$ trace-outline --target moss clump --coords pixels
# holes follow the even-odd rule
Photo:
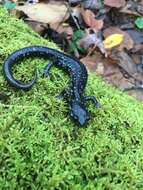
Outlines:
[[[17,91],[9,86],[1,74],[0,79],[0,189],[8,189],[12,190],[16,189],[49,190],[60,189],[64,190],[68,189],[75,190],[114,189],[112,190],[129,189],[143,189],[143,105],[139,103],[132,98],[127,96],[108,86],[97,77],[90,74],[86,90],[87,95],[96,95],[102,106],[99,110],[93,109],[92,105],[88,105],[91,112],[91,119],[87,128],[79,129],[70,120],[68,114],[68,105],[62,101],[58,101],[54,96],[58,94],[68,83],[68,78],[64,73],[54,67],[51,71],[51,80],[39,77],[38,83],[29,92]],[[47,45],[48,47],[57,48],[54,44],[42,39],[21,22],[9,16],[4,9],[0,8],[0,72],[2,72],[2,65],[6,57],[15,50],[30,45]],[[35,66],[41,71],[47,61],[36,59],[29,59],[15,68],[16,77],[26,80],[31,77]]]

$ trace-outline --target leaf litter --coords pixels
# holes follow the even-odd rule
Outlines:
[[[0,2],[10,13],[15,15],[17,18],[21,19],[36,32],[40,34],[44,39],[52,40],[56,43],[66,52],[76,57],[87,66],[90,71],[101,76],[106,81],[123,91],[125,91],[139,100],[143,101],[143,0],[135,0],[137,1],[129,0],[61,0],[57,1],[51,0],[29,0],[25,1],[13,0],[1,0]]]

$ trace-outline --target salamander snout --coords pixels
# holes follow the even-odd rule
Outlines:
[[[73,119],[78,123],[80,127],[82,127],[86,125],[89,119],[89,115],[88,112],[85,107],[81,102],[77,101],[73,101],[71,104],[70,109],[70,114]]]

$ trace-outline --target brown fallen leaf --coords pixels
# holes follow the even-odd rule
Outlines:
[[[94,55],[92,56],[87,56],[79,60],[85,65],[86,65],[87,69],[93,72],[95,72],[97,67],[96,58],[96,56]]]
[[[141,52],[142,54],[143,50],[143,44],[137,44],[137,46],[136,44],[132,50],[132,53]]]
[[[118,34],[116,33],[121,34],[124,36],[124,39],[120,46],[118,46],[119,51],[120,50],[123,50],[125,48],[128,50],[132,49],[134,45],[134,42],[130,36],[127,32],[123,31],[116,27],[110,27],[106,29],[105,29],[103,33],[104,37],[106,38],[112,34]]]
[[[110,56],[113,60],[115,60],[118,65],[131,76],[133,76],[133,74],[137,72],[136,64],[135,64],[128,54],[123,51],[119,51],[118,49],[113,49]]]
[[[30,17],[31,19],[39,22],[47,23],[51,24],[50,23],[64,22],[69,16],[67,9],[67,8],[62,2],[60,5],[58,1],[57,3],[53,4],[47,3],[49,4],[42,3],[38,3],[34,5],[30,5],[18,6],[15,8],[18,10],[24,11],[23,12],[28,15],[29,19]]]
[[[109,76],[105,76],[103,79],[110,84],[115,87],[123,91],[124,89],[128,88],[132,88],[134,85],[134,79],[132,78],[128,79],[124,77],[122,73],[120,71],[118,67],[118,71],[116,73]],[[135,98],[140,101],[143,101],[143,91],[141,90],[133,90],[129,91],[123,92]]]
[[[127,94],[135,98],[139,101],[143,101],[143,91],[141,90],[134,90],[126,92]]]
[[[46,28],[46,24],[44,23],[39,22],[31,20],[32,19],[25,19],[25,23],[36,32],[41,35],[43,31],[43,26],[45,26]]]
[[[110,75],[105,76],[104,79],[105,81],[110,83],[111,84],[115,87],[116,87],[121,90],[124,90],[125,88],[132,87],[132,83],[128,80],[130,79],[125,78],[118,67],[116,67],[115,73],[114,73]],[[132,80],[133,82],[133,79]]]
[[[95,19],[95,15],[92,11],[87,9],[88,10],[81,9],[81,14],[83,18],[84,21],[88,27],[93,28],[94,28],[98,31],[102,29],[103,25],[103,20],[99,20]]]
[[[100,75],[102,75],[104,72],[104,66],[102,61],[103,59],[102,60],[103,56],[101,55],[102,54],[96,51],[93,52],[95,53],[91,55],[86,55],[88,56],[84,57],[81,59],[80,60],[88,69],[89,70],[92,72],[95,72],[99,74]]]
[[[120,70],[116,63],[114,62],[116,61],[114,61],[108,57],[108,59],[104,57],[103,56],[101,53],[95,50],[93,55],[88,55],[85,57],[79,60],[84,64],[85,64],[88,69],[92,72],[95,72],[104,77],[108,77],[112,75],[116,74],[121,71]]]
[[[88,47],[92,45],[98,47],[103,54],[105,54],[106,57],[107,54],[102,41],[100,38],[99,39],[95,33],[89,34],[91,33],[87,33],[84,37],[84,38],[79,41],[79,46],[85,49],[86,49],[90,48]]]
[[[137,83],[137,80],[139,84],[140,82],[143,83],[143,77],[142,73],[139,73],[137,69],[137,66],[131,58],[127,53],[123,51],[119,51],[118,49],[113,49],[110,55],[111,58],[115,61],[116,61],[116,64],[126,72],[130,77],[134,78],[134,81],[135,79]]]
[[[140,14],[134,9],[133,4],[134,2],[136,6],[137,3],[136,2],[130,1],[128,3],[119,10],[119,12],[133,15],[140,16],[142,15]],[[137,8],[136,7],[136,9],[137,9]]]
[[[104,64],[104,72],[103,77],[105,78],[106,77],[110,77],[111,75],[115,75],[119,73],[120,71],[118,66],[117,65],[116,63],[115,65],[115,61],[113,61],[109,56],[107,60],[107,58],[103,58],[102,60]]]
[[[126,2],[125,0],[104,0],[104,4],[107,6],[112,7],[120,8],[124,6],[125,6]]]
[[[62,23],[63,24],[55,23],[51,23],[50,26],[51,28],[61,34],[61,33],[65,33],[68,38],[71,38],[73,34],[73,28],[70,26],[66,24]]]

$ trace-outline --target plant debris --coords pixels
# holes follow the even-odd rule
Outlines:
[[[51,0],[47,1],[39,0],[29,0],[25,2],[9,0],[7,1],[2,1],[1,4],[11,12],[21,19],[31,27],[35,31],[40,34],[43,38],[52,40],[60,46],[65,51],[80,59],[87,67],[91,71],[97,73],[105,80],[122,90],[127,89],[134,91],[133,96],[140,100],[143,100],[143,93],[138,94],[138,90],[142,89],[143,79],[143,65],[142,61],[143,51],[143,0],[103,0],[105,1],[97,0],[61,0],[57,1]]]

